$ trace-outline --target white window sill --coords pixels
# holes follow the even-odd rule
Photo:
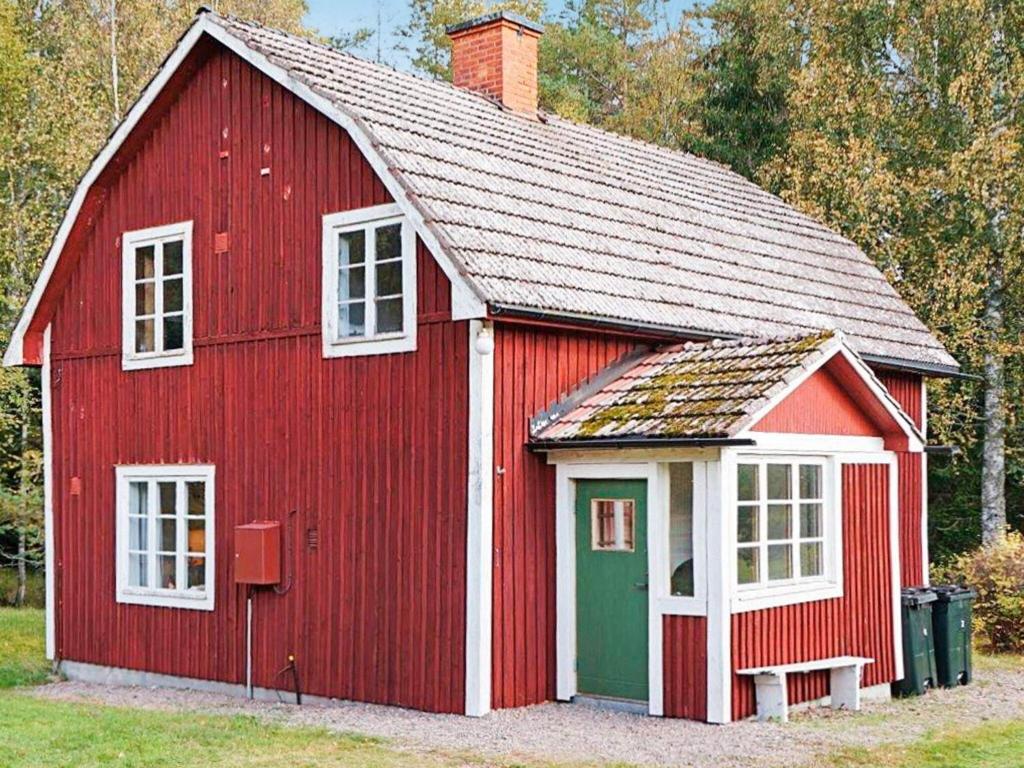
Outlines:
[[[675,595],[670,595],[657,598],[656,603],[656,610],[663,615],[696,616],[707,616],[707,603],[705,597],[694,597]]]
[[[817,581],[803,584],[793,584],[762,588],[754,590],[740,590],[734,594],[731,600],[731,613],[739,613],[816,601],[840,598],[844,594],[842,581]]]
[[[139,370],[193,365],[193,352],[189,350],[185,352],[165,353],[157,353],[142,355],[122,356],[122,370]]]
[[[323,345],[323,357],[328,358],[333,358],[389,354],[416,351],[416,340],[415,331],[407,334],[393,334],[368,338],[354,338],[342,341],[332,341],[325,338]]]
[[[195,592],[187,592],[167,590],[145,589],[139,589],[124,589],[117,594],[117,602],[123,604],[142,605],[156,607],[181,608],[188,609],[210,611],[214,609],[213,591]]]

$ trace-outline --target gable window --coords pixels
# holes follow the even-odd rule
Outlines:
[[[396,205],[388,204],[328,215],[323,218],[323,344],[325,357],[332,357],[412,351],[416,343],[416,325],[415,234]]]
[[[206,465],[123,466],[116,468],[117,564],[117,601],[124,603],[212,610],[214,595],[214,467]]]
[[[122,238],[123,258],[122,266],[123,298],[122,312],[123,336],[122,364],[124,369],[139,369],[192,364],[192,303],[191,254],[192,222],[177,224],[125,233]]]
[[[737,465],[735,521],[736,541],[736,581],[740,598],[744,593],[797,590],[832,584],[837,578],[841,550],[837,543],[839,524],[837,506],[827,491],[829,465],[824,459],[742,458]]]

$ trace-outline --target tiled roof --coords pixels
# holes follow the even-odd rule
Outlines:
[[[357,120],[475,292],[492,307],[513,308],[731,337],[804,334],[838,327],[860,354],[941,366],[957,364],[857,246],[719,164],[546,115],[537,120],[509,112],[491,100],[447,84],[403,73],[286,33],[211,13],[209,17],[226,31]]]
[[[836,351],[841,341],[832,332],[769,340],[717,341],[677,345],[624,361],[613,374],[584,387],[555,408],[537,417],[530,428],[534,442],[578,441],[593,439],[679,438],[730,438],[749,425],[750,419],[818,361]]]

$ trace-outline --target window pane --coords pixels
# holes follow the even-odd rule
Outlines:
[[[365,267],[352,267],[339,270],[339,299],[343,301],[347,299],[361,299],[365,297]]]
[[[205,557],[190,557],[188,560],[188,589],[201,589],[205,588]]]
[[[758,465],[752,465],[742,464],[738,466],[738,499],[741,501],[750,501],[759,499]]]
[[[183,349],[183,317],[178,316],[164,319],[164,350],[178,350]]]
[[[388,296],[402,294],[402,262],[398,261],[378,265],[376,271],[376,296]]]
[[[365,261],[365,232],[361,230],[343,233],[339,235],[338,250],[338,261],[339,267],[349,266],[355,264],[363,264]]]
[[[176,556],[172,555],[162,555],[157,558],[159,587],[165,589],[176,589]]]
[[[163,272],[164,276],[183,274],[183,241],[177,240],[163,243]]]
[[[338,337],[343,338],[356,337],[365,335],[365,305],[362,301],[339,306],[338,315]]]
[[[821,465],[800,465],[800,494],[801,498],[810,499],[818,499],[822,498]]]
[[[822,553],[822,544],[819,542],[801,544],[801,549],[800,553],[801,561],[801,576],[808,577],[820,576],[823,574]]]
[[[136,321],[135,326],[135,352],[150,352],[155,350],[155,327],[153,319]]]
[[[402,331],[403,323],[403,302],[401,298],[397,299],[377,300],[377,333],[392,333]]]
[[[129,517],[129,549],[134,550],[144,550],[148,549],[148,519],[144,517]]]
[[[143,554],[129,554],[129,585],[136,587],[144,587],[148,586],[148,565],[147,556]]]
[[[401,259],[401,224],[393,224],[387,226],[381,227],[376,230],[376,261],[379,262],[392,259]]]
[[[792,506],[787,504],[768,504],[768,539],[773,540],[788,539],[792,537],[791,527],[792,511]]]
[[[158,482],[159,504],[159,514],[173,516],[176,512],[176,483],[172,482]]]
[[[616,503],[616,513],[618,517],[616,520],[616,537],[619,548],[624,550],[633,551],[634,547],[634,504],[632,500],[625,500]]]
[[[183,311],[183,278],[176,278],[163,281],[163,311],[167,313],[178,312]]]
[[[769,499],[788,499],[792,498],[791,485],[791,473],[789,465],[781,464],[767,464],[767,493]]]
[[[146,315],[152,315],[155,311],[155,283],[151,282],[135,284],[136,302],[135,311],[137,316]]]
[[[205,553],[205,520],[200,519],[198,520],[188,520],[188,551],[195,553]]]
[[[800,536],[803,538],[816,538],[822,536],[822,506],[819,502],[809,504],[801,504],[801,515]]]
[[[741,548],[738,550],[737,565],[737,576],[739,585],[746,584],[757,583],[759,580],[759,571],[758,548]]]
[[[669,512],[670,534],[670,574],[672,595],[694,596],[693,508],[693,463],[670,463],[669,468],[670,487],[669,492],[670,508]]]
[[[135,279],[151,278],[155,275],[154,268],[155,246],[148,245],[136,249],[136,256]]]
[[[754,506],[745,505],[738,508],[738,523],[737,530],[739,542],[755,542],[759,540],[759,506]]]
[[[148,482],[129,482],[129,514],[145,516],[148,515]]]
[[[162,519],[160,522],[160,536],[158,546],[158,550],[172,553],[177,551],[177,519]]]
[[[193,516],[201,516],[205,515],[205,482],[191,481],[186,483],[187,495],[187,514]]]
[[[592,525],[592,549],[607,549],[614,548],[616,543],[615,534],[615,505],[613,501],[605,500],[593,500],[591,505]]]
[[[788,544],[783,545],[769,545],[768,550],[768,576],[769,580],[780,580],[792,578],[792,547]]]

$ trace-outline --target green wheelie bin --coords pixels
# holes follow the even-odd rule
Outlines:
[[[971,617],[973,602],[976,596],[974,590],[954,585],[932,587],[937,599],[932,606],[932,620],[938,684],[944,687],[953,687],[969,683],[972,677],[972,636]]]
[[[904,666],[904,678],[893,684],[894,693],[900,696],[923,695],[928,688],[935,686],[937,678],[935,650],[933,636],[932,608],[937,596],[930,589],[922,587],[903,588],[901,595],[903,635],[902,639]]]

